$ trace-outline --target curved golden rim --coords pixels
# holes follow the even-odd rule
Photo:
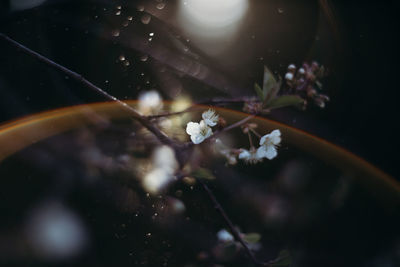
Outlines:
[[[126,118],[130,115],[118,109],[117,103],[109,102],[101,102],[99,103],[87,104],[61,108],[31,115],[0,125],[0,162],[9,156],[25,147],[43,139],[76,127],[90,124],[103,123],[105,118]],[[392,192],[395,199],[400,199],[400,183],[390,176],[366,161],[345,149],[318,137],[312,135],[306,132],[269,119],[256,116],[253,120],[259,124],[260,130],[267,131],[277,128],[281,130],[285,142],[290,143],[299,148],[315,156],[344,171],[345,174],[361,177],[364,183],[374,187],[378,185],[375,189],[383,189]],[[234,119],[243,118],[248,115],[242,112],[224,108],[216,108],[227,120]],[[206,106],[198,105],[192,111],[201,111]],[[137,100],[125,101],[131,105],[137,104]],[[167,105],[171,102],[165,101]]]

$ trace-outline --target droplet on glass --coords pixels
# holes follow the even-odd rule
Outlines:
[[[116,7],[119,11],[120,10],[122,9],[122,5],[121,7],[120,5]]]
[[[283,14],[284,13],[284,9],[282,8],[278,8],[278,12],[279,14]]]
[[[137,8],[137,10],[143,12],[145,9],[146,8],[142,5],[139,5]]]
[[[151,42],[152,40],[152,38],[149,38],[148,41]]]
[[[120,55],[119,58],[120,61],[124,61],[126,59],[124,55]]]
[[[121,11],[119,10],[117,11],[116,11],[115,15],[119,16],[120,14],[121,16]]]
[[[160,10],[162,10],[165,6],[167,4],[163,3],[160,3],[156,5],[156,8]]]
[[[141,22],[144,24],[149,24],[151,20],[151,16],[148,14],[144,14],[141,18]]]
[[[124,60],[124,65],[127,66],[131,65],[130,64],[130,62],[126,60],[125,62]]]
[[[147,237],[151,237],[151,233],[150,232],[146,234]]]
[[[148,34],[150,35],[148,36],[154,36],[154,33],[152,32]]]
[[[132,16],[128,16],[127,19],[128,21],[132,21],[133,19],[133,17]]]
[[[120,35],[120,31],[117,29],[116,29],[112,31],[112,36],[117,37]]]
[[[123,22],[122,25],[122,26],[127,27],[129,25],[129,21],[127,20]]]
[[[144,62],[147,61],[148,57],[148,55],[142,55],[140,59],[143,63]]]

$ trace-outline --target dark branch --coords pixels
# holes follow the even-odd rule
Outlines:
[[[235,227],[223,208],[216,198],[215,196],[206,183],[204,183],[201,179],[197,179],[207,193],[208,196],[213,203],[215,208],[221,215],[228,226],[228,227],[230,231],[234,237],[243,247],[248,255],[255,264],[259,266],[270,266],[270,262],[259,262],[243,239],[238,231]]]
[[[101,95],[107,99],[116,102],[123,110],[127,112],[136,120],[140,123],[157,137],[161,143],[171,146],[177,151],[178,144],[173,140],[156,127],[144,116],[140,114],[130,106],[111,95],[106,92],[86,79],[81,75],[57,63],[34,51],[28,48],[14,40],[10,38],[2,33],[0,33],[0,38],[7,42],[11,44],[23,52],[44,63],[51,67],[52,67],[67,75],[83,85],[87,88]]]

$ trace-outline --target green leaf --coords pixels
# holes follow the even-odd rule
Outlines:
[[[269,93],[265,98],[263,104],[264,107],[268,106],[271,101],[275,99],[278,93],[281,88],[282,84],[282,80],[280,78],[279,80],[275,85],[269,92]]]
[[[264,101],[264,95],[263,91],[260,86],[256,83],[255,82],[254,88],[261,102]]]
[[[277,259],[273,260],[270,265],[271,266],[279,267],[286,266],[290,266],[292,262],[292,259],[289,251],[287,250],[282,250],[279,254]]]
[[[264,67],[263,87],[263,94],[264,98],[267,98],[271,91],[275,86],[277,82],[272,72],[265,66]],[[265,99],[261,100],[264,101],[264,100]]]
[[[243,240],[247,242],[248,243],[256,243],[261,239],[261,235],[257,233],[249,233],[244,235]]]
[[[194,176],[196,178],[212,180],[216,178],[215,177],[209,169],[202,168],[198,168],[192,172],[191,175],[192,176]]]
[[[303,103],[304,103],[304,99],[301,98],[301,97],[294,95],[283,95],[285,96],[281,96],[272,100],[268,103],[267,108],[272,109],[284,107],[288,106],[292,106],[299,105]]]

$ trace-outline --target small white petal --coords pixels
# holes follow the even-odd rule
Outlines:
[[[265,144],[267,140],[268,137],[269,139],[269,134],[265,134],[267,135],[262,136],[260,140],[259,145],[261,146]]]
[[[275,145],[279,145],[281,141],[281,133],[279,129],[272,131],[269,136],[271,143]]]

